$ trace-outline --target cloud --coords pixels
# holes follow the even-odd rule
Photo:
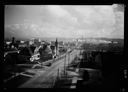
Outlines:
[[[55,5],[57,6],[52,5],[51,6],[47,6],[48,10],[53,14],[58,17],[63,17],[70,16],[70,14],[62,8],[60,7],[62,6],[59,6]]]
[[[28,37],[28,35],[40,37],[78,37],[82,36],[89,37],[110,37],[115,38],[122,37],[123,35],[123,28],[124,24],[123,23],[124,21],[123,16],[124,18],[124,13],[120,11],[114,10],[117,6],[105,5],[93,6],[95,5],[82,6],[74,5],[76,6],[68,5],[44,5],[42,6],[17,6],[19,10],[16,11],[15,10],[15,14],[11,14],[11,11],[10,13],[7,17],[5,26],[9,28],[9,25],[14,25],[10,27],[13,31],[16,30],[17,30],[17,34],[26,34]],[[15,17],[10,17],[9,19],[9,15],[12,16],[12,15]],[[21,11],[22,9],[22,13],[20,13],[20,9]],[[17,11],[18,11],[18,13],[17,15]]]
[[[112,27],[115,23],[114,15],[111,7],[109,6],[71,6],[73,7],[65,6],[50,6],[49,5],[48,9],[52,17],[48,18],[53,25],[65,26],[66,27],[73,26],[77,29],[101,29],[109,27]],[[71,10],[73,11],[71,13],[69,10],[70,7],[71,8],[73,9],[70,9]],[[67,8],[65,7],[69,7]],[[50,10],[49,8],[50,7]]]
[[[49,18],[44,19],[47,21],[47,20],[51,23],[53,23],[53,25],[62,26],[60,27],[66,26],[64,27],[68,26],[66,27],[70,26],[74,26],[75,23],[77,23],[77,18],[71,15],[71,13],[65,9],[65,8],[61,6],[51,5],[52,6],[47,6],[48,13],[47,13]]]
[[[114,17],[112,13],[111,9],[107,8],[106,6],[105,10],[103,6],[96,6],[94,7],[90,7],[86,8],[85,6],[86,9],[85,10],[87,9],[88,10],[86,14],[86,12],[83,12],[83,14],[81,14],[86,16],[84,17],[85,16],[82,17],[83,21],[84,22],[80,24],[81,26],[82,28],[82,25],[84,29],[86,27],[88,29],[93,29],[91,28],[96,29],[101,29],[107,27],[112,27],[110,26],[114,24]],[[83,9],[83,11],[84,11],[84,7]]]

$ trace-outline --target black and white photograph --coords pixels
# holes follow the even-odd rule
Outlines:
[[[89,90],[102,91],[119,90],[119,77],[118,70],[120,62],[124,60],[123,51],[124,53],[124,11],[125,9],[123,4],[113,4],[109,5],[4,5],[4,60],[2,69],[3,71],[3,89],[20,88],[28,88],[55,89],[59,88],[70,89],[80,89]]]

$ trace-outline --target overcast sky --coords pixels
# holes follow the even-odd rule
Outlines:
[[[5,8],[5,37],[13,36],[18,37],[28,38],[35,37],[58,37],[73,38],[77,38],[82,36],[85,37],[98,37],[117,38],[123,38],[124,36],[124,9],[120,6],[119,6],[115,4],[113,5],[65,5],[6,5]]]

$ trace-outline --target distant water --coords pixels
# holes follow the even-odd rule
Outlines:
[[[95,39],[99,40],[97,39],[109,41],[114,41],[123,42],[124,39],[120,39],[106,38],[82,38],[85,39]],[[79,39],[81,38],[57,38],[58,41],[68,42]],[[40,40],[49,41],[56,41],[56,38],[54,37],[43,37],[39,39],[42,39]],[[15,37],[16,40],[25,40],[23,41],[31,40],[33,38],[27,39],[21,38],[17,38]],[[8,41],[12,39],[13,38],[5,38],[4,40]],[[38,38],[37,37],[37,39],[38,39]]]
[[[57,38],[58,41],[62,41],[67,42],[72,41],[76,38]],[[41,40],[52,41],[56,41],[56,38],[41,38]]]

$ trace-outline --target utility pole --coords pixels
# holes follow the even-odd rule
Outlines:
[[[58,49],[58,42],[56,37],[55,47],[56,49],[56,57],[58,53],[58,51],[57,53]]]
[[[57,80],[59,79],[59,67],[58,69]]]
[[[65,54],[64,66],[64,74],[65,76],[65,72],[66,62],[66,56]]]
[[[69,67],[70,57],[70,52],[67,54],[69,54],[68,57],[68,65]]]

